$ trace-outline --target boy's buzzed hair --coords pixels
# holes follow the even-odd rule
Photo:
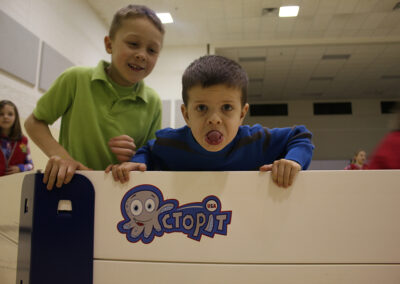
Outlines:
[[[219,84],[223,84],[229,87],[237,88],[241,89],[241,103],[243,107],[247,102],[247,97],[248,77],[246,72],[239,64],[232,60],[222,56],[214,55],[206,55],[208,56],[203,56],[191,63],[186,69],[182,77],[182,98],[185,105],[188,103],[188,92],[193,86],[199,85],[204,88]]]
[[[154,11],[146,6],[140,5],[133,5],[131,4],[118,10],[114,15],[109,31],[109,38],[113,39],[118,29],[121,27],[122,21],[128,18],[143,17],[147,17],[164,36],[165,30],[161,21],[158,17]]]

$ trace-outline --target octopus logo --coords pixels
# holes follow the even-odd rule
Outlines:
[[[158,188],[152,185],[139,185],[129,190],[124,196],[121,202],[121,212],[124,219],[118,223],[117,228],[122,234],[126,234],[127,240],[135,243],[141,240],[145,244],[152,242],[155,236],[161,237],[164,233],[180,232],[186,234],[189,238],[200,241],[202,234],[212,238],[216,234],[227,235],[227,226],[231,221],[231,211],[221,211],[221,201],[215,196],[208,196],[200,202],[185,204],[179,207],[179,202],[175,199],[164,200],[162,193]]]

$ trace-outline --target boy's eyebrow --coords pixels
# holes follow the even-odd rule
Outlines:
[[[192,98],[191,102],[195,104],[201,103],[205,103],[205,100],[193,100]]]
[[[193,102],[205,102],[209,100],[206,99],[192,99]],[[220,100],[220,102],[233,102],[236,100],[232,98],[233,99],[228,99]]]

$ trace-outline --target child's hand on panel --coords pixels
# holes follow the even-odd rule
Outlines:
[[[44,183],[47,183],[47,189],[50,190],[53,188],[54,184],[59,188],[64,184],[66,184],[70,182],[76,170],[90,170],[89,168],[83,165],[83,164],[72,159],[64,159],[58,156],[51,156],[46,166],[44,175],[43,180]]]
[[[125,162],[124,163],[115,165],[110,165],[106,168],[105,172],[108,173],[111,171],[114,179],[115,181],[119,181],[122,183],[129,181],[129,175],[130,171],[146,171],[147,167],[146,164],[141,163]]]
[[[297,173],[301,170],[301,165],[296,162],[291,160],[281,159],[280,160],[276,160],[273,164],[264,165],[260,167],[259,171],[272,171],[272,178],[275,183],[279,186],[282,187],[282,186],[286,188],[292,184]]]

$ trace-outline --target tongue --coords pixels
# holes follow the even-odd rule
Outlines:
[[[222,134],[218,131],[215,130],[208,132],[206,138],[208,143],[212,145],[216,145],[220,143],[222,140]]]

